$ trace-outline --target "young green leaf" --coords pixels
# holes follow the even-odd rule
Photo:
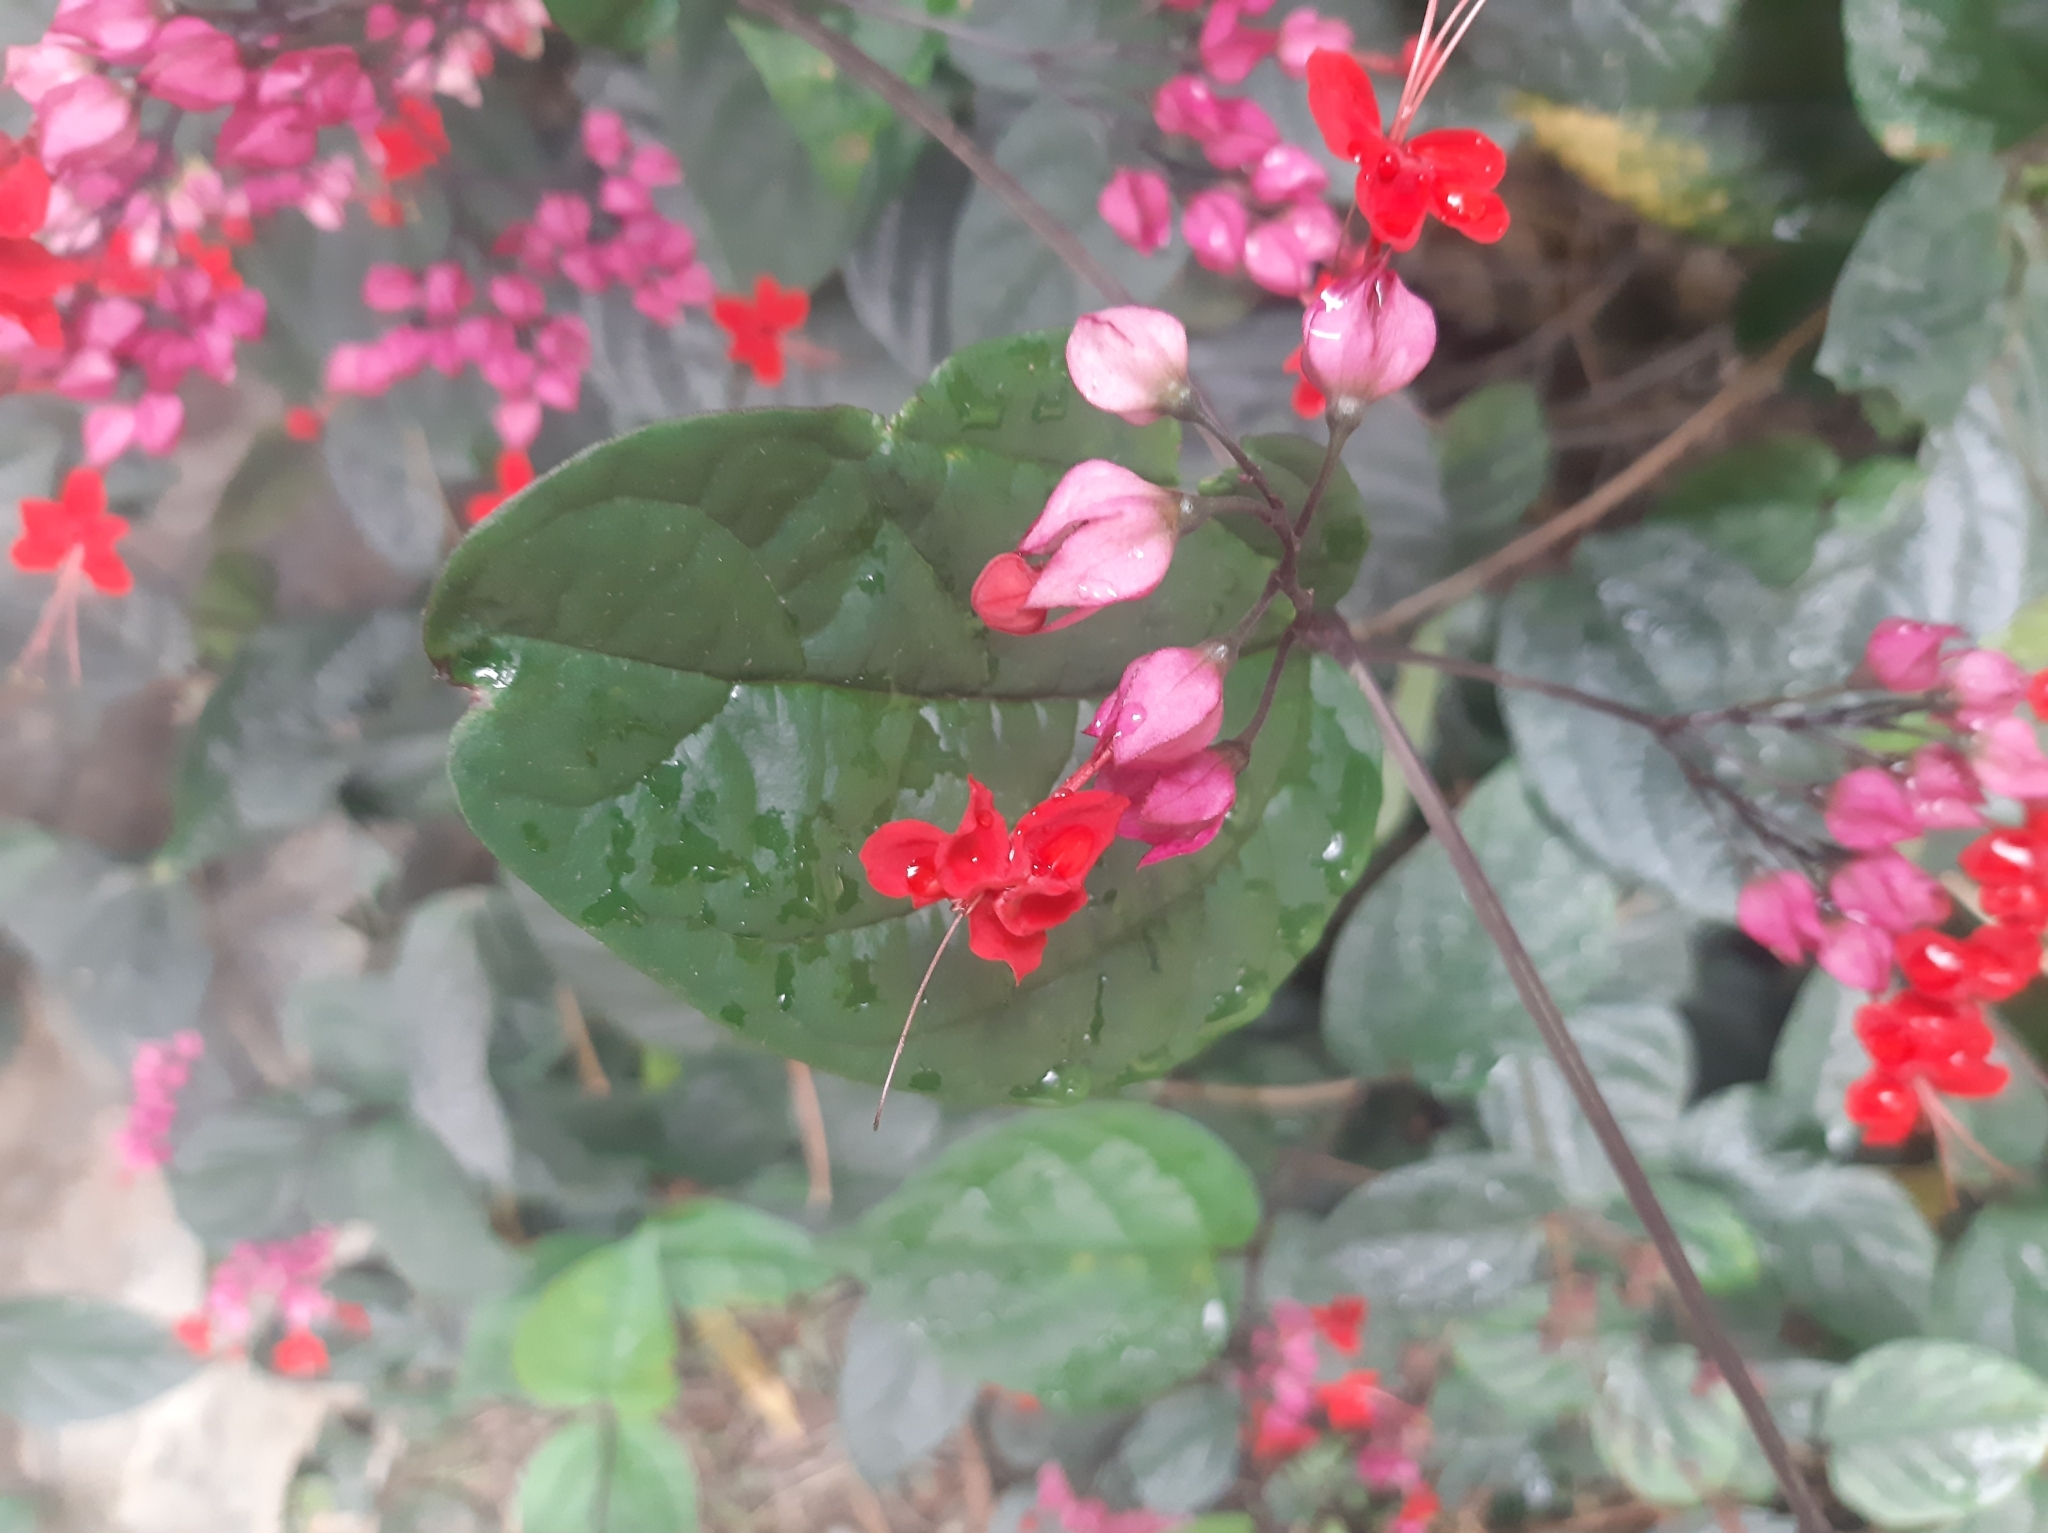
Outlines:
[[[551,1280],[519,1320],[513,1343],[513,1366],[521,1387],[542,1404],[571,1407],[603,1403],[627,1417],[651,1418],[667,1408],[678,1392],[673,1366],[677,1348],[675,1325],[662,1274],[658,1242],[644,1231],[580,1258]]]

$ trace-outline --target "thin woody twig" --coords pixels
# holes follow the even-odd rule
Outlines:
[[[1825,310],[1810,316],[1763,355],[1748,365],[1682,424],[1582,500],[1494,553],[1351,627],[1353,635],[1361,641],[1390,636],[1431,615],[1456,604],[1592,528],[1720,428],[1732,415],[1775,390],[1785,369],[1825,329]]]
[[[560,1030],[571,1051],[580,1089],[587,1097],[607,1097],[611,1091],[611,1084],[595,1048],[579,1003],[572,989],[566,984],[556,984],[554,998]]]
[[[1364,1082],[1353,1079],[1286,1085],[1254,1085],[1173,1079],[1157,1082],[1150,1092],[1154,1100],[1164,1102],[1197,1102],[1222,1106],[1242,1106],[1274,1113],[1309,1111],[1347,1107],[1364,1095]]]
[[[1732,1389],[1803,1533],[1828,1533],[1829,1522],[1793,1459],[1791,1450],[1741,1352],[1715,1313],[1678,1236],[1495,889],[1458,824],[1457,819],[1353,639],[1339,623],[1325,623],[1309,639],[1346,666],[1362,690],[1378,724],[1385,750],[1395,759],[1417,803],[1451,863],[1481,923],[1501,955],[1511,979],[1659,1255],[1698,1342]]]
[[[795,1059],[786,1060],[792,1113],[798,1128],[808,1180],[806,1207],[815,1212],[830,1209],[833,1199],[832,1177],[828,1137],[814,1079],[809,1066]]]
[[[850,77],[869,87],[897,112],[947,149],[1047,246],[1077,276],[1113,305],[1133,302],[1130,292],[1087,249],[1079,239],[946,115],[897,75],[845,36],[797,10],[788,0],[740,0],[741,7],[815,47]]]

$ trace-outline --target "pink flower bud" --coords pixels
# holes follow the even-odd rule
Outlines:
[[[144,89],[152,96],[184,109],[205,112],[233,105],[243,95],[247,78],[235,40],[199,17],[177,16],[162,26],[140,76]]]
[[[145,393],[136,401],[134,409],[135,443],[144,453],[154,456],[165,456],[173,450],[181,434],[185,416],[183,401],[175,394]]]
[[[1152,255],[1164,247],[1171,237],[1171,197],[1165,179],[1154,172],[1119,168],[1100,194],[1097,206],[1098,214],[1125,243],[1145,255]]]
[[[421,303],[421,285],[418,276],[408,268],[390,263],[375,263],[365,273],[362,294],[363,303],[374,312],[391,314],[408,312]]]
[[[115,352],[139,332],[147,315],[140,304],[126,298],[112,297],[96,299],[83,313],[80,336],[83,346],[111,353]]]
[[[1993,650],[1973,649],[1947,659],[1942,666],[1947,691],[1955,699],[1954,718],[1966,728],[1977,728],[2014,712],[2026,694],[2028,676],[2010,656]]]
[[[405,325],[390,329],[373,344],[380,357],[380,364],[385,376],[394,381],[415,375],[425,366],[431,348],[425,331],[415,326]]]
[[[1951,745],[1931,744],[1918,748],[1910,759],[1905,788],[1916,819],[1922,829],[1971,828],[1983,823],[1983,792],[1967,759]]]
[[[588,328],[582,319],[576,316],[557,316],[541,328],[534,337],[534,352],[542,362],[552,369],[580,372],[588,366],[593,354]]]
[[[1889,690],[1911,693],[1930,690],[1940,683],[1939,652],[1946,640],[1962,637],[1962,630],[1951,625],[1925,623],[1899,618],[1885,618],[1876,625],[1865,648],[1864,664],[1881,685]]]
[[[113,391],[119,380],[120,370],[113,358],[105,352],[87,349],[74,353],[54,380],[57,391],[72,399],[87,400],[106,398]]]
[[[160,26],[152,0],[60,0],[49,28],[50,32],[78,40],[105,62],[130,65],[143,59]]]
[[[1858,851],[1874,851],[1917,837],[1921,828],[1905,789],[1888,772],[1876,767],[1862,767],[1848,773],[1834,784],[1824,813],[1829,833],[1842,847]]]
[[[262,338],[267,321],[267,301],[261,290],[253,287],[243,287],[221,295],[214,301],[212,318],[215,324],[228,335],[237,340],[251,341]]]
[[[534,396],[544,406],[566,412],[575,410],[579,404],[581,375],[575,372],[542,369],[537,372],[533,381]]]
[[[336,346],[329,356],[325,370],[325,387],[331,393],[370,396],[382,393],[392,381],[383,354],[371,346],[363,343],[346,342]]]
[[[1265,151],[1251,171],[1250,184],[1254,198],[1262,204],[1275,205],[1321,195],[1327,187],[1328,175],[1322,164],[1305,149],[1290,143],[1280,143]]]
[[[1200,76],[1182,75],[1169,80],[1156,91],[1153,100],[1153,119],[1162,133],[1204,140],[1222,129],[1222,119],[1213,89]]]
[[[621,116],[615,112],[603,109],[592,109],[585,111],[582,122],[582,141],[586,155],[602,169],[613,170],[630,150],[630,139]]]
[[[1251,230],[1244,245],[1244,262],[1246,273],[1256,283],[1269,291],[1288,296],[1298,296],[1312,283],[1316,263],[1308,257],[1293,229],[1283,220],[1270,220]]]
[[[303,111],[317,126],[339,126],[352,123],[373,128],[383,115],[374,84],[363,69],[355,49],[341,45],[328,45],[282,53],[258,74],[255,104],[266,108],[290,104]]]
[[[1192,249],[1195,260],[1208,270],[1226,274],[1237,270],[1242,263],[1249,219],[1244,203],[1229,189],[1217,187],[1201,192],[1189,201],[1183,213],[1182,232]]]
[[[1336,52],[1350,52],[1355,38],[1349,24],[1338,18],[1323,18],[1312,8],[1303,7],[1291,12],[1280,24],[1276,53],[1278,64],[1287,74],[1296,79],[1306,78],[1308,57],[1320,48]]]
[[[1974,773],[1986,792],[2023,801],[2048,799],[2048,757],[2044,757],[2034,726],[2015,716],[2010,715],[1994,720],[1977,732],[1972,741]]]
[[[1830,898],[1845,915],[1865,921],[1886,932],[1897,933],[1917,926],[1938,925],[1949,916],[1952,901],[1938,880],[1892,849],[1862,855],[1834,872],[1829,883]]]
[[[630,218],[650,212],[652,205],[649,188],[627,176],[610,176],[605,179],[600,188],[599,205],[604,211],[620,218]]]
[[[523,394],[529,389],[537,368],[535,358],[513,346],[496,346],[479,361],[479,371],[487,384],[502,394],[513,395]]]
[[[133,442],[135,433],[135,413],[132,406],[124,402],[99,406],[87,412],[80,429],[87,462],[94,467],[104,467],[120,457]]]
[[[1279,130],[1262,108],[1248,99],[1219,98],[1216,103],[1219,125],[1202,143],[1203,152],[1211,164],[1221,170],[1238,170],[1254,164],[1272,147],[1281,141]]]
[[[39,108],[44,97],[57,87],[96,72],[94,61],[84,53],[58,39],[48,38],[35,44],[10,46],[6,54],[5,84],[35,108]]]
[[[1187,334],[1181,322],[1163,311],[1137,306],[1121,306],[1082,316],[1073,327],[1065,349],[1067,368],[1080,394],[1095,407],[1118,415],[1132,425],[1147,425],[1184,406],[1190,395]]]
[[[1822,936],[1817,897],[1804,875],[1786,870],[1754,879],[1743,887],[1737,901],[1737,924],[1743,932],[1786,964],[1801,964],[1816,950]]]
[[[1817,962],[1824,971],[1847,987],[1875,995],[1888,988],[1892,975],[1893,945],[1889,936],[1877,927],[1858,920],[1846,919],[1826,923],[1819,943]]]
[[[1313,262],[1327,261],[1337,253],[1342,237],[1342,224],[1334,210],[1319,198],[1297,200],[1279,215],[1297,238],[1306,257]]]
[[[1028,604],[1038,573],[1022,555],[1013,551],[1000,554],[992,559],[977,578],[970,593],[970,604],[977,615],[991,630],[1014,635],[1036,634],[1046,627],[1047,613]]]
[[[560,261],[560,270],[563,277],[583,292],[600,292],[608,285],[608,278],[598,252],[590,246],[564,251]]]
[[[1276,32],[1241,26],[1239,0],[1214,0],[1199,34],[1198,47],[1206,73],[1221,83],[1236,84],[1247,78],[1260,60],[1275,50],[1278,40]]]
[[[1147,843],[1153,848],[1140,860],[1139,867],[1202,850],[1215,837],[1234,804],[1237,775],[1243,760],[1241,749],[1209,747],[1159,772],[1111,767],[1104,770],[1097,785],[1128,798],[1131,806],[1119,822],[1118,835]]]
[[[423,271],[422,300],[429,319],[446,321],[468,307],[474,298],[474,287],[465,269],[456,261],[444,261],[431,264]]]
[[[54,175],[78,171],[119,157],[137,143],[137,124],[133,105],[126,92],[113,82],[99,75],[87,75],[57,86],[45,94],[38,109],[39,136],[38,147],[43,162]]]
[[[1160,487],[1107,460],[1088,460],[1064,474],[1039,517],[1018,545],[1023,555],[1050,556],[1034,584],[1030,600],[1039,610],[1077,609],[1052,627],[1066,626],[1111,603],[1144,597],[1157,587],[1170,565],[1185,498],[1177,491]]]
[[[1116,691],[1104,701],[1085,732],[1100,742],[1097,755],[1118,768],[1165,768],[1198,754],[1216,738],[1223,718],[1223,678],[1233,657],[1221,645],[1200,648],[1165,648],[1139,657],[1127,667]]]
[[[489,294],[492,305],[514,323],[529,323],[539,318],[546,310],[545,294],[538,283],[522,276],[500,273],[490,279]]]
[[[593,216],[591,205],[584,198],[568,193],[544,193],[536,206],[532,228],[547,244],[562,249],[579,247],[588,240]]]
[[[538,434],[542,420],[542,407],[536,399],[503,399],[492,411],[493,426],[502,442],[509,448],[523,450],[529,446]]]
[[[681,166],[674,153],[661,143],[642,143],[633,151],[627,173],[632,180],[644,187],[653,189],[677,185],[683,181]]]
[[[310,116],[294,104],[264,107],[245,99],[232,111],[217,133],[214,157],[222,164],[255,169],[289,169],[304,165],[314,157],[318,146],[318,128]]]
[[[365,14],[365,37],[372,42],[382,42],[396,35],[403,24],[396,8],[386,0],[377,0]]]
[[[1303,377],[1328,397],[1332,408],[1354,412],[1408,385],[1429,361],[1436,343],[1436,323],[1429,305],[1410,291],[1391,270],[1382,267],[1332,283],[1309,302],[1305,310],[1300,364]]]

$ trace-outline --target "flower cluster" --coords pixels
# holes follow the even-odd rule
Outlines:
[[[1187,1520],[1139,1509],[1114,1512],[1100,1499],[1077,1496],[1060,1462],[1049,1459],[1037,1472],[1035,1501],[1018,1526],[1036,1533],[1168,1533]]]
[[[317,1228],[283,1241],[239,1241],[213,1271],[202,1310],[181,1320],[175,1330],[181,1342],[196,1355],[239,1354],[260,1328],[274,1321],[284,1332],[273,1348],[270,1362],[279,1374],[309,1378],[326,1372],[329,1362],[327,1346],[315,1329],[333,1323],[360,1336],[369,1330],[369,1318],[360,1305],[335,1300],[325,1289],[325,1280],[334,1260],[334,1235],[332,1229]]]
[[[1813,960],[1845,985],[1880,997],[1897,982],[1897,992],[1860,1009],[1855,1026],[1873,1065],[1848,1091],[1847,1110],[1871,1144],[1896,1144],[1911,1136],[1932,1104],[1930,1092],[1971,1098],[1997,1094],[2009,1073],[1987,1059],[1995,1039],[1980,1004],[2013,997],[2039,974],[2048,915],[2048,759],[2022,707],[2048,722],[2048,671],[2031,678],[2008,656],[1993,650],[1953,647],[1960,629],[1889,618],[1876,627],[1865,651],[1864,674],[1881,689],[1903,697],[1902,712],[1922,714],[1935,737],[1902,759],[1858,766],[1838,779],[1826,794],[1824,821],[1833,844],[1827,864],[1812,872],[1787,869],[1757,877],[1741,891],[1737,919],[1744,931],[1787,963]],[[1981,829],[1959,858],[1959,877],[1974,886],[1983,923],[1962,937],[1942,929],[1953,911],[1948,889],[1897,849],[1931,830]],[[2000,823],[1986,811],[1987,796],[2016,801],[2025,815],[2022,824]]]
[[[171,1155],[169,1137],[177,1115],[178,1097],[188,1082],[193,1065],[204,1053],[203,1038],[194,1031],[184,1030],[163,1041],[145,1041],[137,1046],[131,1065],[131,1101],[126,1121],[115,1141],[124,1167],[132,1173],[168,1163]]]
[[[1321,48],[1349,49],[1353,38],[1349,24],[1304,7],[1292,11],[1275,30],[1246,25],[1245,18],[1268,12],[1274,0],[1208,0],[1199,36],[1202,72],[1179,75],[1159,87],[1152,100],[1153,121],[1167,140],[1190,139],[1222,178],[1187,198],[1180,228],[1198,264],[1222,274],[1242,272],[1268,291],[1295,297],[1308,289],[1317,265],[1337,255],[1341,224],[1324,197],[1329,178],[1321,163],[1302,146],[1286,142],[1266,111],[1247,98],[1224,95],[1217,87],[1239,85],[1269,55],[1296,80],[1304,76],[1310,55]],[[1153,169],[1119,168],[1099,197],[1098,212],[1120,238],[1144,254],[1156,253],[1171,239],[1173,196],[1165,177]],[[1203,0],[1176,9],[1203,10]]]
[[[1380,1386],[1377,1371],[1346,1366],[1336,1378],[1326,1378],[1320,1341],[1346,1360],[1358,1355],[1367,1308],[1362,1297],[1344,1296],[1314,1308],[1286,1301],[1273,1305],[1270,1325],[1253,1333],[1254,1367],[1242,1381],[1248,1399],[1247,1430],[1253,1460],[1269,1465],[1288,1459],[1321,1441],[1326,1431],[1353,1439],[1357,1444],[1355,1474],[1369,1492],[1398,1494],[1401,1499],[1386,1527],[1401,1533],[1419,1533],[1439,1511],[1438,1498],[1424,1477],[1418,1458],[1431,1436],[1427,1413]]]

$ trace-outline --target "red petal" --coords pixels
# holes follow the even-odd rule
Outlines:
[[[808,317],[810,302],[808,293],[800,289],[783,289],[772,276],[764,274],[757,279],[755,291],[757,316],[760,323],[770,330],[788,330],[801,325]]]
[[[1058,795],[1032,808],[1018,823],[1012,839],[1016,863],[1032,877],[1076,884],[1082,881],[1114,838],[1117,824],[1130,802],[1120,795],[1099,790],[1086,790]]]
[[[66,514],[81,524],[81,533],[88,529],[92,522],[106,512],[107,501],[103,479],[97,470],[89,467],[79,467],[69,471],[61,492],[63,506]]]
[[[1428,206],[1428,194],[1419,175],[1405,174],[1384,182],[1370,172],[1359,176],[1357,187],[1358,206],[1374,234],[1393,249],[1405,251],[1415,246]]]
[[[36,301],[46,300],[85,277],[87,269],[83,264],[56,256],[32,239],[0,239],[0,295],[17,300]]]
[[[939,828],[921,820],[905,819],[886,823],[868,837],[859,855],[870,884],[886,898],[910,898],[921,908],[945,897],[938,875],[939,858],[947,837]]]
[[[1498,185],[1505,172],[1507,161],[1504,152],[1486,134],[1470,129],[1441,129],[1422,134],[1409,141],[1408,148],[1445,181],[1472,190],[1487,191]]]
[[[1371,1427],[1375,1416],[1375,1398],[1377,1394],[1377,1373],[1371,1370],[1355,1370],[1336,1382],[1318,1386],[1316,1393],[1333,1429],[1346,1432],[1361,1431]]]
[[[1043,932],[1021,936],[1011,931],[998,916],[993,902],[985,900],[973,907],[969,920],[969,947],[974,954],[987,960],[1005,962],[1012,968],[1014,980],[1020,981],[1039,966],[1047,939]]]
[[[995,809],[989,788],[969,777],[970,801],[959,828],[940,850],[939,876],[946,895],[964,902],[985,891],[1001,887],[1010,879],[1009,829],[1000,813]]]
[[[20,154],[0,171],[0,236],[11,238],[27,238],[37,234],[45,221],[51,186],[50,178],[39,160],[32,154]]]
[[[1063,882],[1033,879],[1023,887],[1005,890],[994,897],[997,917],[1012,934],[1019,937],[1029,937],[1046,932],[1070,918],[1086,905],[1088,897],[1085,888]]]
[[[109,540],[103,543],[96,539],[87,545],[82,564],[83,572],[100,593],[110,596],[127,595],[133,588],[132,574]]]
[[[1510,215],[1502,199],[1492,192],[1481,190],[1447,189],[1438,185],[1432,198],[1437,216],[1447,225],[1480,243],[1489,244],[1496,242],[1504,235],[1510,224]]]
[[[1331,152],[1344,160],[1360,161],[1383,141],[1380,113],[1369,74],[1358,60],[1346,53],[1321,48],[1310,55],[1307,65],[1309,106]]]
[[[1335,1349],[1348,1355],[1357,1353],[1360,1343],[1360,1330],[1366,1314],[1365,1300],[1358,1296],[1346,1296],[1333,1300],[1330,1304],[1311,1308],[1311,1314],[1318,1328]]]
[[[993,630],[1014,635],[1027,635],[1039,632],[1046,624],[1045,611],[1027,607],[1026,602],[1038,576],[1021,554],[1006,551],[992,559],[975,581],[970,594],[970,603],[977,616]]]
[[[508,495],[529,485],[534,480],[534,470],[529,457],[523,450],[508,449],[497,455],[496,470],[498,488]]]

